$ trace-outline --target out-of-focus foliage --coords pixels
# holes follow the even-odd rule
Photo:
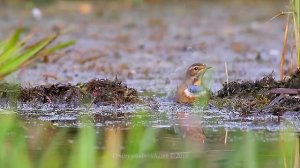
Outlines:
[[[58,38],[59,34],[60,33],[56,33],[48,36],[40,40],[33,44],[28,45],[27,42],[31,39],[32,35],[28,35],[24,38],[20,38],[23,32],[23,29],[17,29],[14,34],[13,34],[7,39],[0,42],[0,81],[6,76],[17,70],[20,67],[25,65],[37,57],[41,57],[49,55],[63,48],[73,45],[76,41],[69,41],[61,43],[58,43],[52,47],[48,47],[52,42]]]
[[[52,125],[46,129],[44,124],[38,124],[36,128],[26,128],[25,124],[16,117],[15,113],[7,111],[1,111],[0,116],[0,167],[8,167],[12,168],[23,167],[47,167],[51,168],[70,167],[76,167],[80,168],[91,167],[129,167],[133,168],[142,166],[149,167],[202,167],[200,166],[216,167],[299,167],[299,140],[292,129],[285,129],[280,133],[277,141],[265,142],[259,141],[259,134],[250,131],[244,132],[232,132],[228,136],[240,138],[223,145],[227,146],[231,150],[213,150],[209,152],[219,152],[215,156],[209,157],[212,153],[203,152],[203,144],[194,143],[183,138],[181,144],[177,144],[176,150],[172,151],[168,151],[165,145],[169,145],[156,140],[165,136],[171,132],[162,135],[159,129],[145,127],[139,124],[147,122],[147,112],[137,112],[132,121],[132,125],[128,131],[121,131],[120,128],[106,128],[99,132],[91,124],[91,119],[86,119],[81,121],[82,127],[77,129],[75,138],[71,144],[65,144],[67,132],[67,128],[54,133],[54,129]]]

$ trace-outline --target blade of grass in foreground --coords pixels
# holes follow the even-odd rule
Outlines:
[[[244,133],[240,135],[240,133],[236,133],[236,136],[241,136],[243,141],[235,142],[232,147],[232,151],[228,153],[227,152],[225,156],[224,154],[224,158],[219,161],[220,165],[220,167],[230,168],[235,167],[244,167],[241,165],[245,165],[245,167],[249,167],[247,164],[246,166],[244,160],[249,158],[247,157],[253,158],[253,156],[249,156],[247,152],[247,149],[252,148],[256,148],[256,145],[255,147],[251,137],[251,141],[246,139],[254,135],[251,133]],[[251,152],[251,155],[253,155],[253,152]],[[249,160],[247,163],[249,164]],[[246,135],[249,134],[251,135]],[[251,146],[246,146],[249,145]],[[243,142],[244,141],[246,142]],[[251,160],[252,162],[252,159]]]
[[[30,50],[25,51],[25,52],[18,57],[18,58],[13,61],[7,63],[0,68],[0,74],[5,75],[6,75],[14,71],[20,66],[27,60],[29,59],[39,52],[51,42],[55,36],[50,36],[50,37],[41,43],[35,46]]]
[[[22,50],[21,46],[17,44],[18,45],[13,46],[4,52],[0,55],[0,61],[1,65],[5,65],[6,62],[10,59],[12,59],[18,56],[18,55],[21,51]]]
[[[148,119],[147,116],[148,118],[147,112],[143,111],[136,113],[134,119],[133,117],[132,124],[128,137],[126,141],[126,152],[122,155],[124,155],[124,160],[123,167],[128,168],[141,167],[141,164],[146,161],[152,159],[150,155],[151,155],[153,156],[153,152],[155,152],[156,146],[156,141],[157,129],[152,128],[148,128],[141,124],[146,123],[147,123]],[[158,159],[160,158],[155,158]]]
[[[9,41],[3,41],[1,45],[0,56],[0,65],[4,64],[7,60],[11,58],[11,56],[15,56],[19,51],[20,53],[21,47],[20,38],[22,31],[22,29],[17,29],[15,33],[7,40]]]
[[[17,43],[9,48],[5,49],[4,51],[4,48],[2,53],[1,51],[0,58],[0,65],[5,65],[7,62],[12,61],[16,59],[20,56],[22,50],[25,50],[26,52],[26,48],[24,46],[29,39],[34,35],[32,34],[30,34],[21,40],[20,38]]]
[[[86,125],[79,129],[79,134],[77,138],[77,140],[74,144],[72,151],[71,158],[70,156],[68,167],[71,168],[94,168],[96,163],[96,146],[95,148],[96,136],[95,131],[93,127],[87,123],[87,117],[86,117],[82,120],[85,124]]]
[[[288,168],[289,167],[294,167],[298,164],[299,160],[294,160],[297,152],[299,155],[299,148],[294,148],[297,146],[296,143],[300,143],[295,135],[294,130],[290,128],[286,129],[288,130],[281,130],[279,139],[280,155],[278,156],[282,157],[278,159],[282,165],[282,167]]]
[[[40,56],[38,57],[41,57],[52,54],[53,53],[64,48],[74,45],[76,42],[75,40],[72,40],[70,41],[56,44],[54,47],[47,49],[46,49],[38,55]]]
[[[59,32],[53,35],[48,36],[29,46],[25,46],[26,42],[33,36],[31,35],[27,36],[21,40],[20,39],[21,34],[23,31],[23,29],[17,29],[13,35],[7,40],[2,42],[0,42],[0,80],[4,78],[6,76],[15,71],[20,67],[25,65],[35,58],[40,57],[41,57],[52,54],[54,52],[64,48],[72,45],[75,44],[75,41],[69,41],[57,44],[52,47],[47,49],[46,47],[50,45],[60,34]]]
[[[297,20],[298,28],[300,27],[300,0],[294,0],[294,9],[296,13]]]
[[[10,37],[6,43],[3,44],[5,44],[4,46],[4,50],[7,50],[11,48],[16,45],[19,41],[21,35],[23,31],[23,30],[24,29],[20,28],[16,30],[14,34]]]
[[[68,157],[61,154],[61,149],[58,148],[58,146],[62,144],[59,143],[63,142],[63,139],[66,138],[67,130],[65,129],[63,130],[62,130],[56,134],[48,148],[43,152],[41,157],[38,161],[38,167],[45,168],[60,168],[64,166],[67,161]]]
[[[105,150],[103,154],[100,159],[101,168],[102,167],[116,168],[120,167],[121,158],[122,142],[123,138],[122,135],[122,131],[118,128],[107,128],[106,127],[104,136],[105,138]]]
[[[292,18],[293,16],[293,25],[294,31],[293,36],[295,40],[295,42],[294,46],[296,49],[297,63],[297,67],[299,70],[300,66],[300,35],[299,37],[300,33],[300,0],[290,0],[291,3],[290,4],[291,11],[293,11]]]
[[[15,115],[16,114],[2,114],[4,113],[8,113],[2,111],[0,117],[0,149],[0,167],[6,167],[17,168],[21,167],[24,168],[28,168],[32,167],[30,163],[27,144],[25,138],[25,133],[23,129],[17,119]]]

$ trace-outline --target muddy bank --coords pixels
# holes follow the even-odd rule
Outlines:
[[[128,87],[120,81],[116,79],[113,81],[105,79],[94,79],[86,83],[80,83],[76,85],[57,83],[58,84],[42,85],[34,87],[24,88],[18,85],[13,85],[5,83],[0,84],[0,103],[7,103],[14,102],[13,99],[22,103],[39,104],[67,104],[71,105],[94,104],[98,104],[105,105],[107,104],[118,105],[126,103],[135,103],[140,102],[136,90]]]
[[[18,102],[36,105],[50,104],[57,105],[62,104],[75,106],[96,104],[103,105],[119,105],[127,103],[131,104],[141,102],[138,96],[137,90],[133,88],[129,88],[120,81],[116,79],[113,81],[105,79],[94,79],[86,83],[80,83],[76,85],[59,83],[47,85],[41,85],[33,87],[24,88],[18,85],[14,85],[5,83],[0,84],[0,104],[10,104],[14,102]],[[234,81],[223,84],[223,88],[213,94],[209,101],[213,106],[224,109],[229,109],[245,114],[265,112],[272,113],[275,115],[281,115],[285,112],[290,111],[300,111],[300,70],[298,70],[285,80],[281,81],[274,80],[274,73],[269,74],[258,80],[254,81]]]
[[[300,92],[299,87],[300,89],[300,70],[297,70],[288,78],[284,80],[280,81],[275,80],[273,73],[270,74],[258,80],[254,81],[233,81],[228,83],[224,83],[222,89],[217,92],[212,100],[213,104],[221,108],[228,107],[238,111],[243,114],[247,114],[257,112],[270,112],[276,115],[281,115],[285,112],[290,111],[300,111],[300,97],[299,99]]]

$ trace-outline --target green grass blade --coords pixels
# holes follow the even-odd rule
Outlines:
[[[147,128],[140,123],[143,123],[149,120],[148,116],[146,111],[141,111],[137,113],[136,113],[134,118],[132,120],[133,125],[130,130],[127,140],[126,147],[127,147],[125,155],[129,157],[124,159],[124,163],[121,165],[125,168],[129,168],[140,167],[142,162],[143,162],[143,159],[151,159],[149,158],[138,159],[142,156],[145,155],[145,156],[153,154],[157,146],[156,141],[156,137],[158,132],[156,129],[152,128]],[[134,158],[129,158],[132,157]]]
[[[50,36],[45,40],[37,45],[33,47],[29,50],[27,50],[21,55],[16,59],[6,63],[6,64],[0,67],[0,76],[3,75],[7,75],[12,72],[16,70],[16,69],[27,61],[27,60],[32,58],[33,57],[45,47],[51,43],[56,36]]]
[[[14,45],[9,48],[4,48],[6,47],[1,48],[4,50],[1,52],[0,53],[0,65],[6,63],[6,61],[16,59],[20,54],[20,52],[25,48],[23,47],[26,42],[30,39],[30,36],[25,37],[24,39],[20,40]],[[3,45],[5,46],[5,42]]]
[[[245,167],[250,168],[256,168],[258,163],[257,162],[257,148],[258,146],[253,132],[247,132],[245,138],[246,136],[245,143],[245,149],[244,151],[247,156],[247,159],[246,157],[244,158],[245,166]]]
[[[4,51],[5,48],[5,44],[2,40],[2,43],[0,40],[0,56],[5,50]]]
[[[297,20],[298,28],[300,28],[300,0],[294,0],[294,9],[296,13]]]
[[[42,56],[49,55],[57,51],[70,46],[74,45],[76,42],[75,40],[71,40],[66,42],[56,44],[54,47],[44,50],[43,52],[38,55]]]
[[[20,39],[21,33],[24,31],[21,29],[17,29],[14,34],[8,39],[8,42],[2,42],[0,49],[0,65],[5,63],[6,60],[10,59],[12,55],[16,55],[19,51],[20,53],[21,47]]]
[[[94,168],[96,163],[96,150],[95,146],[96,140],[96,136],[94,128],[90,125],[87,124],[87,125],[82,128],[80,128],[80,130],[79,134],[77,138],[77,142],[75,143],[74,144],[72,151],[71,157],[70,157],[68,166],[71,168]],[[87,119],[82,120],[86,123]]]
[[[29,159],[27,143],[25,139],[25,134],[24,130],[14,114],[1,114],[0,121],[0,148],[2,149],[0,152],[0,167],[17,167],[28,168],[32,167]]]
[[[15,32],[8,40],[5,44],[5,50],[7,50],[16,45],[20,39],[21,33],[22,35],[23,30],[24,29],[20,28],[15,31]]]
[[[67,129],[63,129],[54,136],[52,141],[51,143],[42,155],[41,159],[38,160],[38,167],[45,168],[58,168],[63,167],[64,164],[68,157],[66,156],[61,156],[60,150],[59,147],[63,141],[67,134]]]
[[[0,56],[0,65],[4,65],[9,59],[13,59],[15,57],[19,55],[17,54],[19,54],[21,50],[21,46],[17,45],[13,46],[7,50],[3,52]]]

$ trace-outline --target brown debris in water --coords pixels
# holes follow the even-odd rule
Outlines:
[[[296,70],[287,80],[279,81],[275,80],[272,73],[266,76],[259,80],[253,81],[235,81],[223,84],[223,88],[217,92],[212,103],[220,107],[232,107],[243,114],[247,114],[253,112],[259,112],[264,111],[270,112],[277,115],[281,115],[287,111],[300,111],[300,98],[296,97],[300,95],[285,94],[278,100],[279,94],[274,93],[274,90],[280,88],[285,88],[300,89],[300,70]]]
[[[286,83],[286,87],[289,88],[300,89],[300,69],[299,69],[295,71],[290,77],[287,81]]]
[[[83,85],[83,86],[90,95],[92,95],[94,104],[95,103],[101,103],[101,102],[113,104],[134,103],[138,102],[139,98],[138,100],[137,92],[134,88],[129,88],[120,81],[117,80],[113,81],[101,79],[94,79]]]
[[[128,88],[127,86],[117,79],[113,81],[105,79],[94,79],[86,83],[74,85],[57,83],[58,84],[42,85],[38,86],[29,88],[23,88],[17,85],[13,87],[9,84],[0,84],[0,99],[2,103],[6,103],[9,101],[2,101],[8,99],[12,94],[17,96],[17,100],[22,103],[43,104],[47,103],[50,104],[60,104],[81,105],[86,103],[93,104],[101,104],[108,105],[106,104],[118,105],[126,103],[135,103],[140,102],[136,90],[132,88]],[[8,88],[13,88],[13,90]]]
[[[272,73],[268,75],[259,80],[253,81],[243,81],[239,82],[235,81],[223,84],[223,88],[217,92],[217,97],[226,97],[241,96],[246,96],[252,93],[255,93],[260,91],[274,89],[272,88],[284,87],[283,83],[279,81],[276,81],[273,76],[273,73]]]
[[[88,95],[84,94],[84,93],[81,89],[76,86],[72,86],[71,84],[65,84],[57,83],[59,84],[43,85],[30,88],[24,88],[21,90],[20,99],[21,102],[30,103],[43,103],[60,104],[58,103],[67,104],[80,104],[84,99],[88,98]]]

